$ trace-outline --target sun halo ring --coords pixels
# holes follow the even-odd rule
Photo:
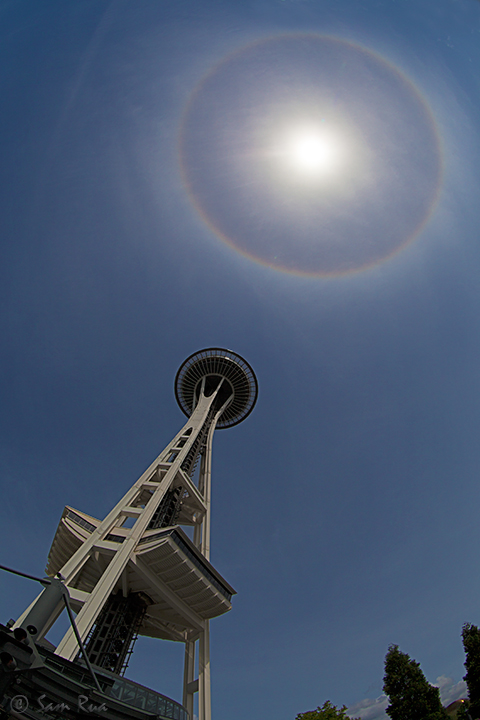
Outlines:
[[[282,272],[309,277],[338,277],[363,271],[393,257],[413,241],[422,231],[434,211],[440,192],[443,170],[443,157],[440,138],[433,115],[426,101],[411,80],[395,66],[377,53],[356,43],[332,36],[309,33],[295,33],[264,38],[237,49],[211,68],[192,91],[185,106],[181,119],[179,137],[179,158],[182,180],[192,203],[202,219],[215,235],[230,247],[253,261]],[[423,118],[423,132],[430,136],[432,172],[429,181],[429,195],[425,200],[416,221],[402,237],[391,243],[390,247],[383,248],[373,257],[362,258],[358,251],[356,257],[329,264],[317,259],[310,264],[304,260],[300,266],[295,266],[295,261],[284,262],[280,253],[275,253],[275,247],[265,250],[246,245],[242,227],[228,222],[204,202],[199,190],[200,184],[192,175],[191,166],[192,159],[189,155],[188,138],[192,116],[196,115],[199,122],[205,121],[205,117],[198,118],[199,112],[202,108],[202,91],[229,65],[235,67],[235,62],[244,58],[256,50],[266,48],[282,41],[304,43],[326,43],[328,47],[347,48],[350,53],[358,54],[381,69],[382,76],[392,78],[405,94],[409,94],[418,116]],[[308,147],[299,150],[303,154],[307,171],[309,162],[314,163],[308,156]],[[207,184],[209,179],[207,172],[203,179]],[[220,104],[219,121],[222,108]]]

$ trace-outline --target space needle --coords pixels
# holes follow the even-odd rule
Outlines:
[[[215,430],[233,427],[248,417],[257,400],[258,387],[254,371],[242,357],[224,348],[207,348],[188,357],[178,371],[175,381],[176,399],[188,421],[102,521],[71,507],[65,507],[50,549],[44,582],[45,589],[16,622],[0,628],[1,674],[8,667],[18,675],[13,690],[4,682],[6,695],[23,692],[27,698],[45,686],[67,706],[61,717],[78,717],[68,700],[82,681],[98,702],[102,697],[107,710],[97,713],[106,720],[118,718],[193,720],[195,694],[198,693],[198,720],[211,720],[209,621],[229,611],[234,590],[210,562],[212,446]],[[123,677],[138,635],[185,643],[182,704]],[[55,649],[44,637],[63,610],[62,593],[68,597],[66,601],[77,617]],[[28,688],[24,674],[8,665],[8,655],[20,669],[23,661],[15,657],[15,639],[29,643],[40,669],[30,671]],[[93,689],[86,669],[90,669],[95,685]],[[24,717],[36,717],[29,706]]]

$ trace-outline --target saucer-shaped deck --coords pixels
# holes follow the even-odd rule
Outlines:
[[[193,413],[202,379],[206,377],[206,385],[213,385],[218,384],[220,378],[224,378],[224,396],[226,401],[229,395],[233,395],[232,399],[221,415],[217,423],[217,428],[225,428],[234,426],[244,420],[252,410],[257,399],[258,389],[256,377],[250,365],[240,356],[228,350],[220,348],[209,348],[193,354],[183,363],[178,372],[175,381],[175,393],[178,404],[184,413],[189,416]]]

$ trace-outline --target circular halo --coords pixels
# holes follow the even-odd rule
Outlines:
[[[419,236],[434,211],[439,198],[443,174],[442,142],[430,107],[414,83],[398,67],[371,49],[342,38],[312,33],[289,33],[258,40],[232,52],[211,69],[193,90],[184,108],[179,135],[179,159],[184,187],[201,218],[219,239],[246,257],[278,271],[313,277],[338,277],[363,271],[393,257]],[[306,166],[291,161],[297,154],[288,144],[290,130],[306,132],[333,152],[329,162],[326,156],[312,169],[313,157]],[[300,159],[309,154],[302,146]]]
[[[221,415],[216,426],[221,429],[231,427],[243,421],[252,411],[257,399],[258,391],[258,383],[254,372],[250,365],[240,356],[226,349],[220,348],[209,348],[197,352],[188,357],[178,370],[175,380],[175,394],[177,402],[185,415],[189,416],[193,413],[195,392],[202,378],[213,375],[223,377],[233,389],[234,395],[233,399]]]

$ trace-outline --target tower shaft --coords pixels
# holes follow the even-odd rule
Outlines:
[[[211,719],[209,620],[229,610],[234,591],[210,563],[210,524],[212,445],[216,426],[228,427],[241,421],[252,410],[256,397],[256,380],[249,366],[240,358],[227,351],[212,349],[191,356],[180,369],[176,382],[177,398],[188,419],[180,431],[102,521],[69,507],[65,508],[50,550],[46,572],[51,576],[60,574],[69,593],[71,605],[77,613],[76,626],[91,664],[117,674],[123,674],[137,634],[185,642],[185,657],[183,705],[193,718],[194,694],[198,691],[198,720]],[[78,654],[77,638],[72,628],[66,632],[54,653],[68,661],[75,661]],[[61,612],[60,605],[42,629],[41,635],[45,634]],[[15,623],[19,626],[37,602],[38,598]],[[193,540],[184,533],[180,526],[193,527]],[[197,644],[198,648],[198,679],[195,675]]]
[[[204,447],[203,443],[209,429],[215,427],[215,417],[220,412],[213,409],[217,391],[209,397],[201,396],[193,414],[182,429],[103,521],[60,570],[68,588],[73,591],[80,583],[82,573],[87,574],[87,564],[98,563],[103,559],[107,564],[104,572],[84,603],[77,617],[77,627],[83,641],[86,637],[108,598],[122,578],[129,563],[133,561],[137,549],[155,528],[154,518],[169,492],[190,499],[190,512],[186,509],[182,524],[190,524],[197,528],[197,535],[200,539],[199,550],[208,538],[204,537],[204,527],[210,527],[206,518],[210,513],[210,504],[204,494],[194,485],[191,474]],[[73,630],[69,630],[57,648],[56,653],[72,661],[78,652],[78,646]],[[133,518],[135,524],[124,534],[116,534],[128,518]],[[203,476],[201,485],[208,485]],[[203,464],[210,466],[210,458]]]

